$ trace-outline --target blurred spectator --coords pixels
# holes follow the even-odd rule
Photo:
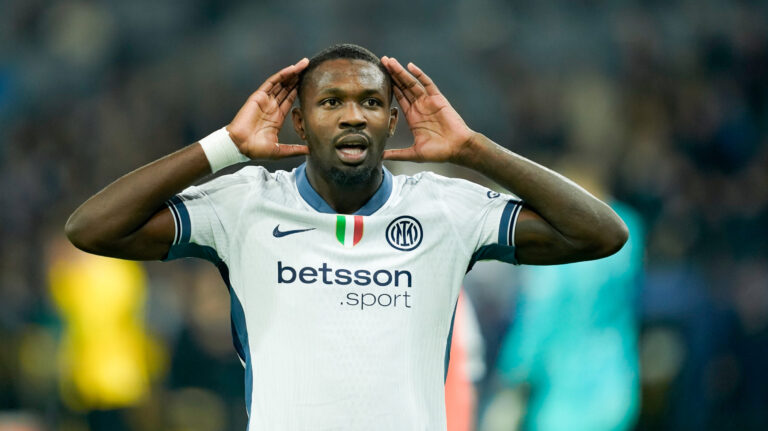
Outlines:
[[[474,309],[469,299],[463,291],[459,295],[455,311],[451,335],[449,340],[450,346],[449,366],[446,374],[445,391],[447,422],[447,431],[473,431],[477,422],[477,392],[475,385],[485,374],[484,352],[482,336]]]
[[[143,316],[146,275],[139,263],[90,255],[78,250],[58,237],[51,248],[49,274],[52,296],[61,313],[64,325],[58,359],[60,388],[62,400],[70,409],[89,412],[89,420],[95,429],[127,429],[118,410],[138,404],[149,395],[151,378],[160,368],[160,355],[158,349],[144,327]]]
[[[515,320],[503,344],[498,366],[507,384],[514,386],[525,385],[528,397],[522,429],[534,431],[580,430],[589,431],[610,431],[631,430],[638,415],[640,396],[639,367],[637,352],[637,302],[644,258],[644,228],[636,212],[624,204],[611,200],[594,176],[601,169],[587,164],[576,170],[569,166],[561,170],[612,206],[625,222],[630,230],[630,239],[621,251],[607,258],[565,265],[525,267]]]

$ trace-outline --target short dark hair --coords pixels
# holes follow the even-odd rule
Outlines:
[[[361,60],[366,61],[378,67],[385,76],[390,88],[389,102],[392,103],[393,84],[389,73],[380,61],[379,57],[369,50],[361,46],[354,44],[345,43],[333,45],[317,53],[311,58],[307,67],[300,73],[297,88],[299,103],[301,104],[302,96],[302,90],[306,77],[321,64],[330,60],[340,59]]]

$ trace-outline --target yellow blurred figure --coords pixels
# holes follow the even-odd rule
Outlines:
[[[143,313],[146,285],[146,275],[141,265],[136,262],[107,258],[83,253],[70,246],[61,245],[55,248],[49,267],[49,277],[52,296],[61,312],[64,328],[59,358],[62,398],[69,407],[76,410],[113,409],[134,405],[148,394],[151,368],[156,368],[156,361],[151,361],[153,349],[143,324]]]

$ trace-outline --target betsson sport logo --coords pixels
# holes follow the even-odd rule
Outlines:
[[[395,249],[403,251],[410,251],[415,249],[421,244],[423,236],[422,226],[417,219],[411,216],[400,216],[393,220],[388,226],[385,233],[387,242]]]

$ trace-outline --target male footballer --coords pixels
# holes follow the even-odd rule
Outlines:
[[[67,221],[66,234],[76,246],[91,253],[136,260],[200,257],[215,263],[230,290],[234,345],[245,366],[246,405],[250,430],[438,430],[446,428],[444,396],[447,345],[463,274],[479,259],[493,259],[522,264],[554,264],[601,258],[619,250],[629,236],[622,220],[606,205],[564,177],[506,149],[469,127],[423,71],[413,64],[403,67],[395,58],[378,57],[359,45],[335,45],[274,74],[254,92],[229,124],[204,139],[123,176],[81,205]],[[382,166],[383,159],[450,163],[474,169],[512,192],[502,195],[475,184],[426,172],[411,176],[395,176]],[[211,173],[238,162],[277,159],[305,154],[306,162],[290,172],[267,170],[257,165],[192,186]],[[393,93],[415,138],[410,148],[385,150],[386,141],[393,133],[400,113],[393,105]],[[307,145],[278,144],[278,132],[289,113],[296,132]]]

